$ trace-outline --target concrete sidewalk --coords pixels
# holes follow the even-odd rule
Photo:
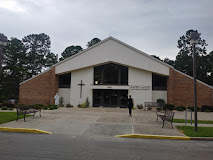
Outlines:
[[[17,121],[14,121],[0,125],[0,127],[26,128],[30,128],[42,130],[56,134],[61,134],[73,136],[77,136],[108,137],[114,137],[115,135],[134,134],[162,135],[173,136],[185,136],[183,133],[179,132],[176,128],[172,129],[170,123],[166,122],[164,128],[162,128],[162,120],[156,121],[156,111],[146,111],[137,109],[133,111],[133,117],[128,117],[128,109],[120,108],[92,108],[60,108],[57,110],[42,110],[42,118],[37,115],[34,117],[28,117],[25,122],[21,119]],[[204,113],[198,112],[198,120],[213,120],[213,113]],[[185,112],[180,112],[176,111],[174,119],[184,119],[185,115]],[[177,125],[185,125],[179,123]],[[198,124],[198,126],[204,126],[202,125]],[[213,126],[213,125],[207,125],[209,126]]]

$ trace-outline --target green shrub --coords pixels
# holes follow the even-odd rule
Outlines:
[[[26,106],[24,104],[18,104],[18,107]]]
[[[78,105],[79,108],[88,108],[88,104],[87,106],[86,102],[83,103]]]
[[[16,106],[14,104],[10,103],[3,103],[2,106],[5,106],[9,108],[14,108]]]
[[[34,107],[36,110],[41,109],[45,106],[41,104],[35,104]]]
[[[137,108],[139,109],[143,109],[143,105],[141,104],[137,104]]]
[[[172,104],[165,104],[164,108],[162,109],[167,110],[167,109],[170,110],[174,110],[175,106]]]
[[[210,110],[210,112],[213,112],[213,106],[203,105],[201,108],[201,112],[205,112],[205,110]]]
[[[165,100],[163,99],[157,99],[158,106],[163,109],[165,106]]]
[[[13,110],[13,108],[8,108],[8,110]]]
[[[194,112],[194,106],[190,106],[187,108]],[[201,110],[200,107],[197,107],[197,111],[200,111]]]
[[[9,109],[6,107],[8,106],[4,106],[0,109],[5,110]]]
[[[86,108],[89,107],[90,103],[88,97],[87,97],[85,102]]]
[[[176,107],[177,111],[185,111],[186,109],[186,107],[184,106],[178,106]]]
[[[48,105],[49,110],[54,110],[54,109],[58,109],[58,106],[57,105]],[[54,108],[52,109],[52,108]],[[51,108],[51,109],[50,109]]]
[[[194,111],[194,106],[188,106],[188,110],[189,109],[192,111]]]
[[[81,108],[87,108],[88,107],[86,103],[87,102],[85,102],[81,104]]]
[[[81,104],[76,105],[80,108],[88,108],[90,103],[87,97],[86,100],[86,101]]]
[[[68,105],[67,103],[66,108],[70,108],[74,106],[73,105],[69,104]]]
[[[157,111],[161,111],[162,109],[159,107],[157,107]]]
[[[47,110],[48,108],[48,106],[44,106],[43,109],[43,110]]]
[[[50,110],[54,110],[54,106],[50,106],[49,109]]]
[[[51,105],[55,108],[53,109],[58,109],[58,106],[56,105]]]
[[[62,97],[60,97],[59,102],[59,107],[64,107],[64,103],[63,105],[64,101],[64,98]]]
[[[207,109],[206,108],[205,112],[211,112],[211,110]]]

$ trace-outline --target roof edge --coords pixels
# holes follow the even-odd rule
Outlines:
[[[94,45],[81,51],[76,54],[74,54],[74,55],[67,58],[53,65],[52,67],[54,67],[58,65],[71,59],[89,50],[103,43],[112,38],[111,36],[103,40],[98,43],[97,43]]]
[[[136,48],[129,45],[111,36],[94,45],[74,55],[69,57],[64,60],[57,63],[52,66],[53,67],[58,65],[71,59],[91,49],[109,40],[110,39],[111,39],[131,49],[136,51],[137,52],[138,52],[149,58],[151,58],[151,59],[160,63],[168,67],[173,68],[174,68],[174,67],[164,62],[157,59],[142,51],[137,49]]]
[[[193,77],[182,72],[174,68],[173,68],[175,71],[193,80]],[[196,80],[196,81],[212,89],[213,89],[213,87],[197,79]]]
[[[157,59],[146,53],[136,48],[129,45],[128,44],[121,41],[115,38],[110,36],[109,39],[112,39],[117,42],[123,45],[124,45],[129,48],[136,51],[137,52],[138,52],[149,58],[151,58],[151,59],[160,63],[168,67],[173,68],[174,68],[174,67],[162,61]]]
[[[50,68],[32,77],[18,84],[20,85],[35,78],[51,70],[52,68],[51,66]]]

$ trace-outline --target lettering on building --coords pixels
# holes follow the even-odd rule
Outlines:
[[[151,90],[151,86],[139,85],[130,85],[130,89],[133,90]]]

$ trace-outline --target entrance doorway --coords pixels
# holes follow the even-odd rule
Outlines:
[[[96,107],[102,106],[107,107],[120,107],[125,108],[127,107],[128,91],[129,90],[108,90],[94,89],[93,92],[93,106]]]

